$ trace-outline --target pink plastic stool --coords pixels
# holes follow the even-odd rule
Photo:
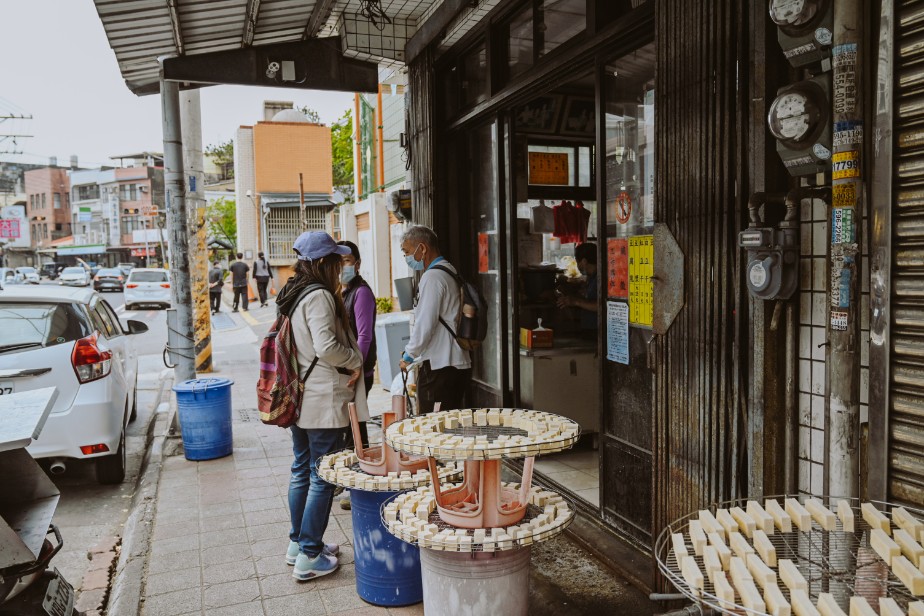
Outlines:
[[[503,487],[501,480],[501,460],[476,461],[467,459],[464,464],[464,479],[462,485],[445,491],[441,490],[435,459],[431,457],[428,460],[439,517],[446,523],[459,528],[493,528],[514,525],[525,516],[531,484],[534,457],[527,457],[524,462],[522,481],[519,490]]]
[[[379,447],[364,449],[361,438],[355,404],[351,402],[348,406],[354,443],[354,449],[361,469],[367,474],[379,476],[385,476],[390,472],[397,472],[408,471],[414,473],[427,467],[427,459],[409,456],[395,451],[383,441]],[[404,419],[406,410],[404,396],[392,396],[392,411],[383,413],[382,420],[382,428],[383,434],[392,423]]]

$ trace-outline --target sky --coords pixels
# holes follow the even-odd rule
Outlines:
[[[0,40],[0,115],[22,114],[34,116],[32,120],[7,120],[0,123],[0,134],[27,134],[35,137],[18,139],[16,149],[24,151],[23,155],[0,154],[0,160],[46,164],[50,156],[56,156],[60,165],[67,165],[71,155],[77,155],[81,168],[115,164],[109,156],[142,151],[163,151],[159,96],[136,97],[125,85],[92,0],[26,0],[2,3],[3,27]],[[323,123],[332,123],[352,106],[353,96],[349,93],[235,86],[212,86],[201,89],[203,147],[233,138],[238,126],[253,124],[262,119],[262,101],[267,100],[288,100],[317,110]],[[0,152],[12,149],[13,145],[9,139],[0,141]]]

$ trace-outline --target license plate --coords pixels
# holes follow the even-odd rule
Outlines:
[[[14,393],[14,382],[10,381],[0,381],[0,395],[8,395]]]
[[[46,613],[50,616],[71,616],[73,611],[75,600],[75,594],[74,589],[63,577],[57,569],[55,569],[55,577],[48,585],[42,605]]]

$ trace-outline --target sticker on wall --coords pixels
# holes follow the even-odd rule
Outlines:
[[[626,365],[629,365],[629,306],[623,302],[607,301],[607,360]]]
[[[851,244],[855,242],[855,233],[854,208],[836,207],[832,209],[831,230],[831,244]]]
[[[836,208],[852,207],[856,206],[857,200],[856,183],[843,183],[832,186],[832,206]]]
[[[859,153],[856,149],[849,151],[835,153],[832,157],[833,164],[832,167],[832,179],[836,180],[857,177],[860,175],[859,166]]]
[[[616,219],[620,224],[624,224],[628,222],[631,216],[632,210],[632,199],[628,192],[622,191],[617,196],[615,201],[616,205]]]
[[[858,145],[862,143],[863,139],[863,134],[862,121],[856,120],[852,121],[847,121],[835,122],[833,140],[833,145],[835,148],[848,145]]]
[[[848,325],[848,313],[843,311],[831,311],[830,315],[831,329],[837,331],[847,331]]]
[[[628,241],[625,239],[607,239],[607,296],[627,299],[629,291],[628,280]]]
[[[654,260],[652,235],[629,237],[629,253],[628,257],[629,277],[629,295],[630,323],[638,326],[651,327],[653,322],[653,264]]]
[[[853,271],[855,267],[855,260],[853,254],[845,254],[845,248],[855,251],[855,246],[845,245],[832,245],[831,250],[830,281],[830,303],[833,308],[850,308],[850,288],[853,277]]]
[[[478,234],[478,269],[479,273],[487,273],[489,270],[489,242],[488,233],[482,232]]]
[[[834,114],[846,114],[851,113],[856,109],[857,92],[856,79],[857,45],[852,43],[835,46],[832,50],[834,72],[833,83],[834,87],[833,106]]]

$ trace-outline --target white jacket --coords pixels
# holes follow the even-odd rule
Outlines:
[[[352,334],[336,316],[334,297],[327,290],[317,290],[307,295],[293,310],[291,318],[301,376],[303,378],[316,355],[318,361],[306,382],[298,426],[305,429],[343,428],[349,425],[348,402],[355,401],[360,422],[369,418],[364,382],[361,375],[354,387],[349,387],[350,374],[341,374],[336,368],[351,372],[362,368],[362,355]]]
[[[414,308],[414,322],[410,338],[405,350],[413,359],[429,360],[432,371],[447,367],[463,369],[471,367],[470,353],[462,349],[444,325],[440,321],[440,317],[451,327],[455,329],[461,306],[460,287],[455,278],[447,272],[435,268],[437,266],[446,267],[455,272],[455,268],[444,259],[438,263],[431,265],[422,276],[419,285],[417,304]]]

